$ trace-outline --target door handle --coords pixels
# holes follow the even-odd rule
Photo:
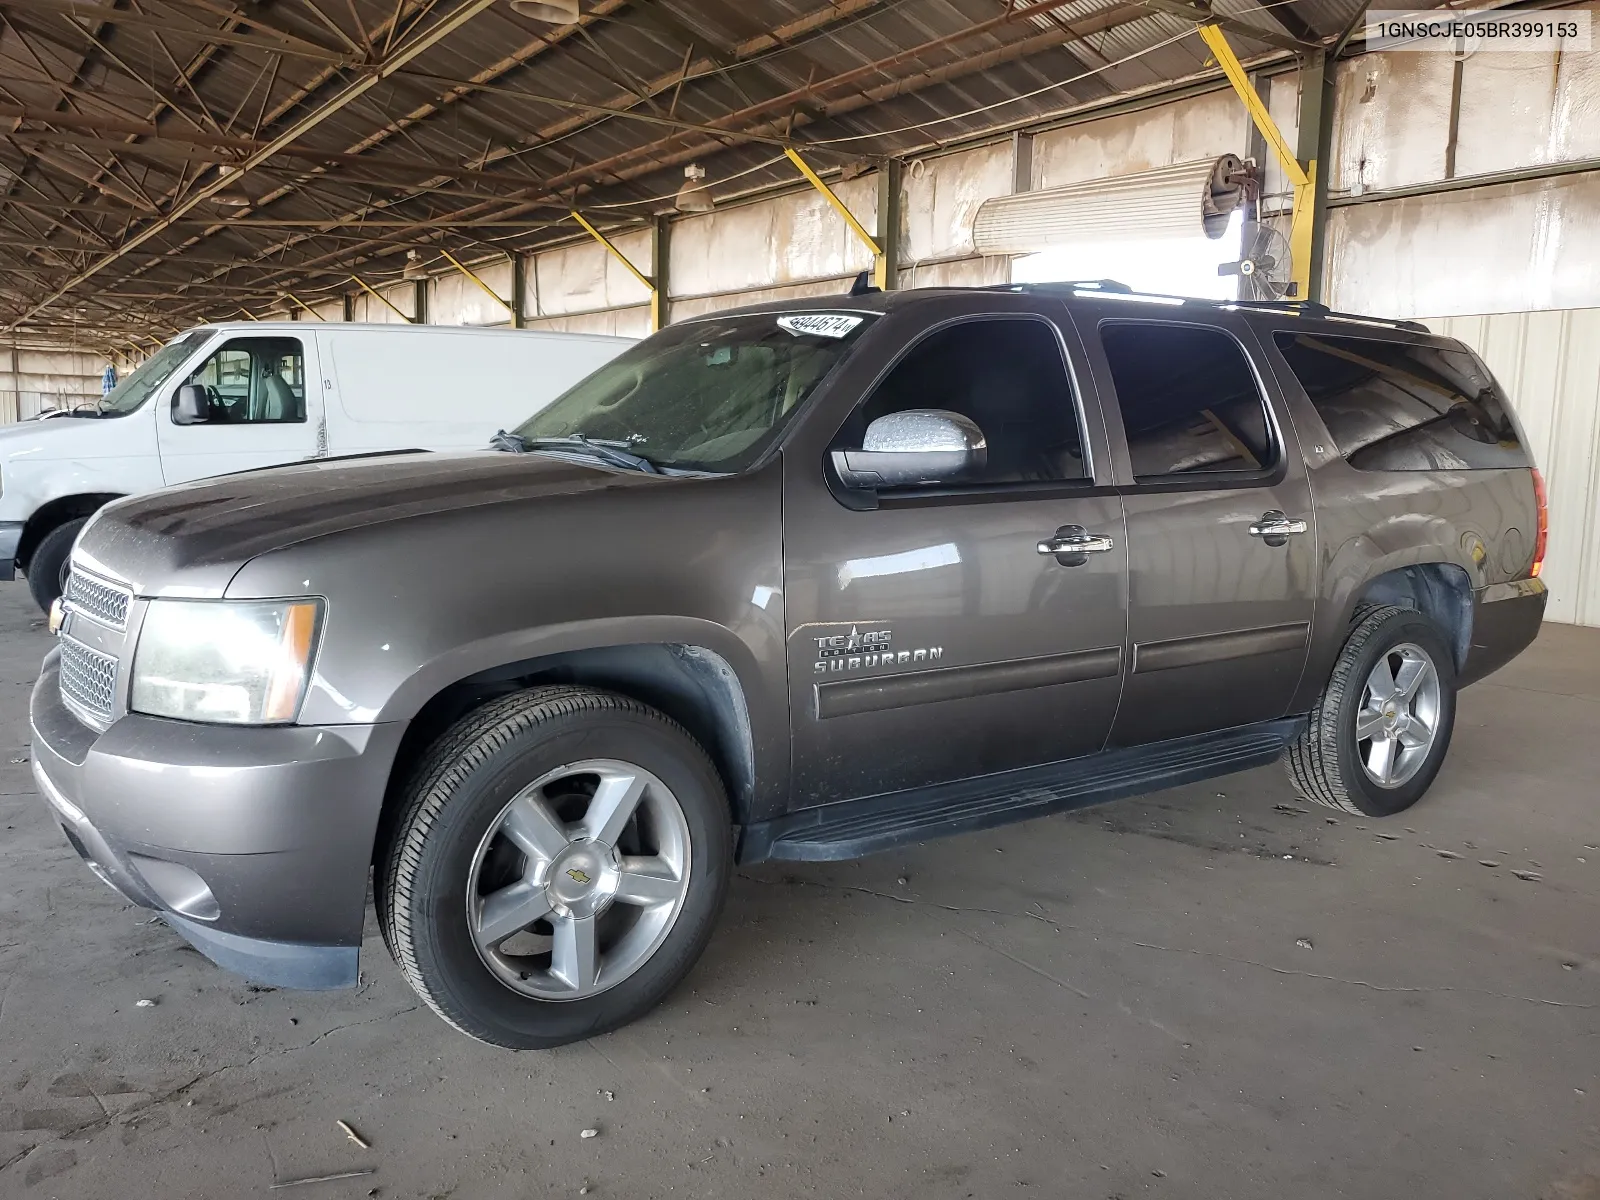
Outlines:
[[[1268,546],[1282,546],[1286,544],[1289,537],[1306,533],[1309,527],[1304,519],[1292,519],[1280,510],[1269,510],[1247,529],[1251,536],[1261,538]]]
[[[1088,554],[1110,552],[1114,547],[1114,540],[1108,535],[1088,533],[1083,526],[1070,525],[1059,528],[1052,537],[1038,542],[1036,548],[1039,555],[1053,555],[1061,566],[1078,566],[1086,563]]]

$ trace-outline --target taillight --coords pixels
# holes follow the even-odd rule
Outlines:
[[[1548,495],[1545,482],[1539,470],[1535,468],[1531,470],[1537,509],[1536,533],[1530,577],[1538,577],[1541,573],[1546,552],[1548,537]]]

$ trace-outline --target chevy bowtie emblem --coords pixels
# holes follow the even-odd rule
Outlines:
[[[591,877],[586,873],[576,868],[570,868],[565,873],[580,885],[586,885],[591,881]]]

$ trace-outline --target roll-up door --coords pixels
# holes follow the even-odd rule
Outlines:
[[[981,204],[974,218],[974,245],[979,255],[1021,255],[1056,247],[1135,239],[1220,237],[1227,227],[1229,216],[1242,200],[1248,167],[1238,156],[1228,154],[1217,158],[1172,165],[1141,173],[1092,180],[1050,189],[992,198]]]

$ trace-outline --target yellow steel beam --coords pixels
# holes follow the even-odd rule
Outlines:
[[[1295,156],[1219,26],[1213,23],[1205,23],[1198,26],[1199,33],[1248,111],[1255,125],[1273,151],[1293,189],[1293,202],[1290,233],[1291,280],[1296,286],[1295,295],[1303,300],[1309,297],[1315,182],[1319,164],[1313,159],[1303,163]]]
[[[1274,152],[1290,182],[1297,186],[1308,182],[1307,173],[1289,146],[1264,103],[1251,84],[1247,74],[1220,27],[1214,24],[1203,24],[1198,27],[1200,34],[1236,92],[1244,103],[1253,121]]]
[[[284,296],[300,308],[319,321],[325,321],[326,319],[291,293],[285,292]]]
[[[513,304],[499,296],[484,280],[449,253],[441,248],[439,253],[459,271],[499,304],[515,315],[516,311]]]
[[[579,224],[632,274],[650,293],[651,324],[653,332],[661,328],[662,306],[662,298],[654,280],[640,270],[602,233],[578,211],[572,210],[570,214]]]
[[[784,147],[784,153],[808,181],[843,218],[854,233],[869,249],[873,256],[873,283],[880,289],[887,289],[887,261],[882,249],[875,237],[871,235],[830,187],[817,174],[792,147]]]
[[[352,274],[350,278],[364,290],[382,303],[408,323],[415,323],[414,319],[406,314],[381,294],[356,275]]]
[[[248,309],[241,306],[239,312],[243,313],[249,320],[259,322],[260,319],[253,314]]]

